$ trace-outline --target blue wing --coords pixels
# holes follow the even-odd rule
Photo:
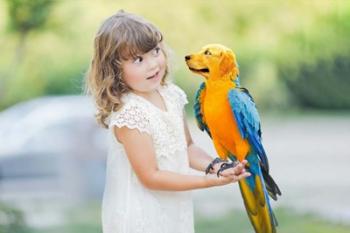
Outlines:
[[[200,86],[196,93],[195,98],[194,108],[194,112],[197,122],[198,127],[203,131],[205,130],[211,138],[211,134],[209,129],[207,125],[206,124],[203,114],[202,103],[203,103],[203,99],[205,95],[206,87],[204,81]]]
[[[238,87],[230,90],[228,94],[228,97],[231,109],[235,117],[241,136],[249,141],[253,148],[256,152],[267,171],[269,171],[269,166],[267,157],[261,141],[261,133],[260,118],[253,99],[249,93],[247,89]]]

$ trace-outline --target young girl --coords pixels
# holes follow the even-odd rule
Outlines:
[[[187,102],[186,94],[179,87],[167,80],[168,68],[166,52],[162,41],[163,37],[160,31],[152,24],[140,17],[123,11],[119,12],[105,20],[95,37],[94,44],[95,51],[87,77],[87,90],[94,98],[98,109],[96,117],[100,124],[109,129],[111,145],[107,161],[106,182],[102,206],[102,224],[104,233],[194,233],[192,201],[189,190],[228,184],[249,176],[244,167],[246,161],[233,168],[225,170],[220,177],[213,175],[198,176],[189,174],[190,167],[203,172],[213,159],[193,143],[184,115],[184,106]],[[210,173],[215,173],[221,164],[216,164]]]

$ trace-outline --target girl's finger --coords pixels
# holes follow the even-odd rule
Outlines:
[[[244,167],[243,168],[242,164],[238,164],[237,166],[232,169],[232,171],[236,174],[242,173],[241,172],[241,171]]]
[[[239,175],[238,176],[238,180],[240,180],[250,176],[252,174],[248,172],[244,173],[243,173]]]
[[[225,170],[220,174],[223,176],[227,176],[236,175],[241,173],[243,168],[230,168]]]
[[[243,164],[244,166],[249,162],[246,160],[244,160],[240,163]]]
[[[224,176],[236,175],[240,174],[245,171],[244,167],[240,165],[235,166],[237,167],[227,169],[222,172],[221,175]]]
[[[234,181],[238,181],[245,178],[250,176],[251,174],[248,172],[244,172],[246,173],[242,173],[238,175],[230,175],[230,176],[233,180]]]

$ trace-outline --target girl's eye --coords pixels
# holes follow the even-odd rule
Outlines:
[[[141,63],[143,59],[141,56],[137,56],[134,60],[133,62],[136,63]]]
[[[154,55],[158,55],[160,50],[160,49],[161,48],[157,47],[153,49],[153,53]]]

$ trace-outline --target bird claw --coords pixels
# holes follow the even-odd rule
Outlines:
[[[213,166],[218,163],[223,162],[225,161],[219,158],[215,158],[207,167],[205,171],[206,176],[209,172],[210,173],[211,170],[215,168]]]
[[[238,165],[238,163],[236,162],[233,162],[229,163],[223,163],[217,173],[217,177],[219,177],[221,173],[222,172],[227,169],[232,168]]]

